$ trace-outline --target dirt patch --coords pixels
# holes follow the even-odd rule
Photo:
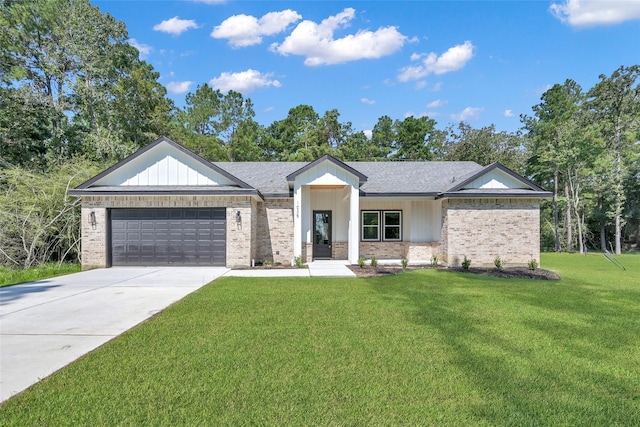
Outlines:
[[[477,267],[466,269],[459,267],[453,267],[449,268],[443,267],[438,267],[438,270],[447,272],[457,272],[505,278],[518,278],[542,280],[559,280],[562,278],[555,272],[539,268],[534,270],[530,270],[525,267],[512,267],[504,268],[500,270],[496,268],[479,268]],[[382,277],[396,274],[401,272],[429,268],[433,267],[410,266],[404,269],[400,266],[380,266],[376,267],[366,266],[362,267],[356,266],[347,266],[359,277]]]

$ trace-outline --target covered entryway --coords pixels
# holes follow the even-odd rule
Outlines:
[[[332,230],[331,211],[313,211],[313,228],[314,232],[313,237],[313,259],[328,259],[332,258]]]
[[[118,266],[226,266],[226,208],[141,208],[139,209],[111,209],[111,265]]]

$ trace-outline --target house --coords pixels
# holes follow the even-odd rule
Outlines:
[[[298,257],[307,262],[317,259],[340,259],[355,264],[360,257],[428,263],[435,256],[443,264],[456,265],[466,256],[472,260],[472,265],[491,264],[497,255],[510,264],[525,264],[532,259],[539,260],[539,201],[551,194],[498,163],[483,167],[473,162],[343,162],[328,155],[311,162],[209,162],[163,136],[154,142],[69,192],[82,199],[82,268],[134,265],[206,265],[236,267],[267,261],[288,264]]]

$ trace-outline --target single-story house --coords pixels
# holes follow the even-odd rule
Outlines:
[[[540,228],[540,200],[551,194],[497,162],[485,167],[473,162],[404,161],[400,162],[343,162],[328,155],[311,162],[209,162],[167,138],[162,137],[69,192],[82,199],[82,268],[136,265],[195,265],[243,267],[262,262],[291,263],[298,257],[304,262],[320,259],[340,259],[356,265],[359,259],[398,260],[405,258],[412,263],[429,263],[434,256],[444,265],[458,265],[466,255],[474,265],[491,264],[497,255],[510,264],[525,264],[532,259],[539,260]]]

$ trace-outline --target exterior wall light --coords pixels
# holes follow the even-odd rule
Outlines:
[[[97,225],[97,222],[96,215],[94,211],[91,211],[89,215],[89,220],[90,224],[94,229]]]
[[[236,221],[239,225],[242,222],[241,213],[239,210],[236,213]]]

